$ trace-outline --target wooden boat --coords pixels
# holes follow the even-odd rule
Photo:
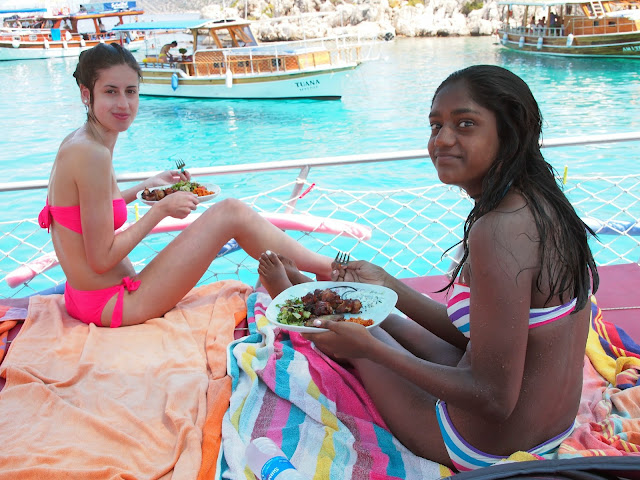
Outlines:
[[[573,0],[503,0],[498,3],[503,6],[502,25],[498,32],[502,46],[515,51],[547,55],[640,58],[640,0],[615,0],[595,1]]]
[[[124,32],[132,29],[157,31],[182,30],[190,32],[191,38],[183,43],[190,48],[174,49],[185,53],[175,56],[162,57],[155,52],[149,52],[141,64],[143,77],[140,93],[144,95],[175,97],[263,99],[300,98],[336,99],[342,96],[343,81],[364,61],[376,58],[378,41],[350,35],[312,40],[258,44],[251,30],[249,20],[196,20],[188,21],[140,23],[114,27],[115,32]],[[161,42],[153,44],[157,48]]]
[[[67,8],[50,14],[32,13],[28,15],[15,15],[4,18],[3,26],[0,30],[0,60],[21,60],[79,56],[80,52],[101,43],[117,42],[132,50],[139,50],[144,44],[144,38],[133,31],[126,34],[106,30],[102,23],[102,19],[116,17],[122,24],[125,17],[135,17],[144,13],[143,9],[137,9],[135,1],[86,4],[76,13],[70,14]]]

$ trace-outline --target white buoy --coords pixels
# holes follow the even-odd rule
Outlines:
[[[537,49],[540,50],[542,48],[543,44],[543,38],[541,37],[539,37],[537,43]]]
[[[524,36],[521,36],[519,40],[519,46],[521,49],[524,45],[524,43],[525,39]]]
[[[567,47],[571,47],[573,42],[574,36],[571,32],[567,37],[566,45]]]
[[[226,84],[227,88],[232,88],[233,82],[233,76],[232,71],[228,68],[226,71]]]

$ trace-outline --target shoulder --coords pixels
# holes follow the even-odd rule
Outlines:
[[[93,168],[98,167],[102,164],[110,167],[111,155],[108,148],[79,131],[76,131],[64,140],[59,149],[57,159],[61,163],[78,164]]]
[[[502,268],[513,269],[514,274],[525,269],[535,268],[539,262],[539,253],[540,239],[533,214],[526,200],[521,194],[516,192],[508,194],[501,204],[494,210],[486,214],[475,222],[469,232],[469,250],[472,263],[479,264],[493,265],[500,264]]]
[[[82,132],[76,131],[63,141],[56,158],[56,170],[57,174],[80,183],[87,183],[94,184],[95,182],[110,178],[112,168],[111,153],[109,149],[100,143],[92,139]]]
[[[535,220],[530,207],[526,199],[519,193],[515,192],[507,195],[497,208],[484,215],[474,223],[469,233],[470,240],[480,241],[488,237],[498,237],[505,240],[514,237],[518,237],[524,234],[530,236],[536,232],[536,227]]]

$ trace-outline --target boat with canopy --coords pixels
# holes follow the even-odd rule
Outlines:
[[[636,0],[608,0],[602,1],[566,0],[503,0],[498,3],[502,6],[502,25],[498,30],[501,45],[510,50],[526,53],[561,56],[635,58],[640,58],[640,2]]]
[[[94,3],[81,5],[80,10],[71,14],[67,8],[47,13],[47,9],[20,10],[21,16],[14,11],[0,11],[0,13],[15,13],[4,18],[0,30],[0,60],[22,60],[67,57],[77,57],[82,51],[101,43],[118,43],[133,51],[140,49],[144,44],[144,35],[133,29],[124,33],[116,33],[102,25],[103,19],[116,19],[123,25],[126,19],[136,19],[145,12],[137,6],[136,1],[119,2]]]
[[[309,98],[326,99],[336,99],[342,96],[344,83],[349,81],[351,73],[366,61],[378,58],[381,41],[376,38],[353,35],[345,35],[297,41],[258,43],[251,29],[251,22],[245,19],[161,21],[114,26],[113,32],[150,31],[159,34],[163,32],[188,32],[175,49],[181,54],[160,55],[159,48],[163,42],[154,41],[141,63],[142,72],[141,95],[175,97],[261,99]]]

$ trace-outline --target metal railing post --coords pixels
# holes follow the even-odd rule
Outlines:
[[[309,173],[311,166],[306,165],[301,168],[299,175],[296,180],[296,183],[289,199],[287,202],[286,213],[294,213],[296,204]]]

